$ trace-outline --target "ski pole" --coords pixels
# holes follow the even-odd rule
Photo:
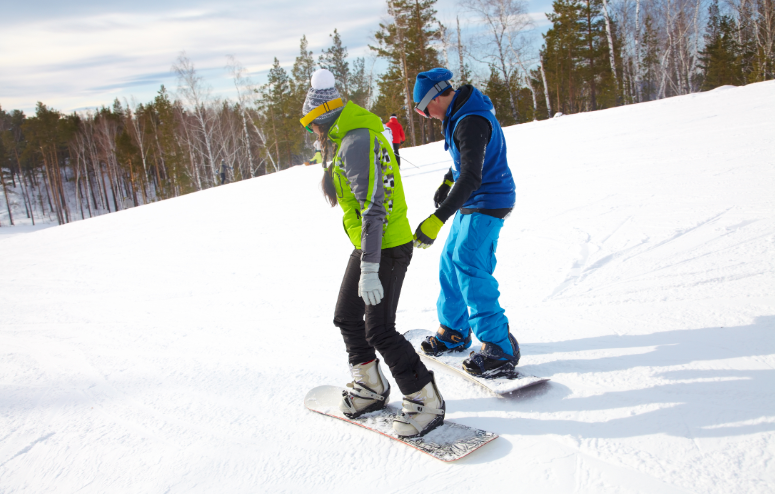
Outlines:
[[[404,157],[400,157],[401,160],[404,161],[405,161],[416,168],[420,169],[418,168],[421,168],[417,166],[412,163],[412,162],[408,160]]]

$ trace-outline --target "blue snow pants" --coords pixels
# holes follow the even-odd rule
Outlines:
[[[499,296],[498,283],[492,275],[496,266],[495,255],[499,234],[505,220],[479,213],[463,214],[459,210],[455,216],[441,256],[440,265],[440,275],[441,291],[437,303],[437,310],[440,323],[448,328],[458,330],[464,335],[469,335],[469,327],[480,341],[497,344],[506,354],[513,355],[512,347],[508,339],[508,320],[498,301]]]

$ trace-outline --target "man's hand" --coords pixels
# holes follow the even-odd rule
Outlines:
[[[439,218],[432,214],[424,221],[419,225],[415,232],[413,239],[413,243],[416,248],[426,249],[428,247],[433,244],[443,224]]]
[[[446,179],[437,190],[434,195],[434,203],[436,208],[439,208],[441,204],[445,201],[452,186],[455,183]]]

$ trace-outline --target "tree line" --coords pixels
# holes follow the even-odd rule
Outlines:
[[[387,17],[379,25],[369,48],[374,57],[350,59],[337,29],[330,36],[330,46],[315,55],[304,35],[289,72],[276,57],[264,84],[255,84],[238,61],[229,56],[226,67],[233,80],[236,99],[216,98],[184,52],[171,67],[178,78],[178,88],[172,94],[163,85],[152,102],[116,101],[109,107],[65,115],[39,102],[33,115],[0,109],[0,179],[10,224],[22,213],[31,220],[56,221],[61,224],[217,186],[224,178],[235,181],[275,172],[302,162],[312,154],[312,137],[297,124],[312,74],[319,66],[334,72],[341,95],[386,119],[395,112],[405,129],[409,147],[442,139],[440,122],[422,118],[412,111],[412,89],[416,73],[443,65],[455,72],[455,84],[475,83],[491,98],[502,126],[680,95],[731,84],[741,85],[775,78],[775,0],[728,0],[723,6],[716,0],[555,0],[547,17],[551,24],[538,48],[533,23],[523,0],[469,0],[461,4],[454,26],[444,26],[436,17],[435,0],[387,0]],[[385,60],[387,69],[375,75],[374,58]]]
[[[466,3],[468,11],[487,27],[470,46],[478,51],[470,57],[489,61],[490,74],[483,81],[487,93],[500,109],[499,120],[506,125],[553,117],[556,113],[570,114],[648,101],[712,89],[724,85],[741,85],[775,79],[775,0],[728,0],[723,6],[716,0],[555,0],[547,17],[552,24],[543,36],[542,46],[537,51],[523,33],[530,24],[524,4],[517,0],[472,0]]]

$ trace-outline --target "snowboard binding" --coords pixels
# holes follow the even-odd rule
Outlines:
[[[359,417],[362,415],[383,409],[387,406],[390,390],[389,386],[384,393],[380,394],[375,392],[363,384],[357,383],[358,388],[352,383],[346,384],[352,391],[342,390],[342,403],[341,407],[343,415],[351,419]],[[359,410],[355,406],[353,401],[357,398],[368,400],[377,400],[371,404]]]
[[[471,352],[468,359],[464,360],[462,364],[463,368],[468,374],[485,379],[493,379],[500,378],[515,379],[519,378],[519,374],[516,368],[520,358],[520,353],[519,346],[516,339],[509,333],[508,337],[512,347],[513,355],[510,355],[503,351],[498,345],[491,343],[483,342],[479,353]]]
[[[404,397],[402,404],[402,413],[395,417],[393,427],[400,439],[409,439],[422,437],[444,423],[446,404],[435,382],[435,375],[431,371],[431,382],[418,392]],[[439,407],[427,406],[429,402]]]
[[[471,331],[470,328],[466,337],[459,331],[441,325],[434,336],[428,336],[420,345],[423,352],[428,355],[437,357],[445,353],[461,352],[469,348],[472,343]]]
[[[383,409],[387,406],[390,393],[390,385],[383,374],[379,365],[379,358],[369,362],[350,366],[353,381],[346,385],[348,389],[342,390],[342,399],[339,405],[340,411],[348,418],[353,419],[365,414]]]

